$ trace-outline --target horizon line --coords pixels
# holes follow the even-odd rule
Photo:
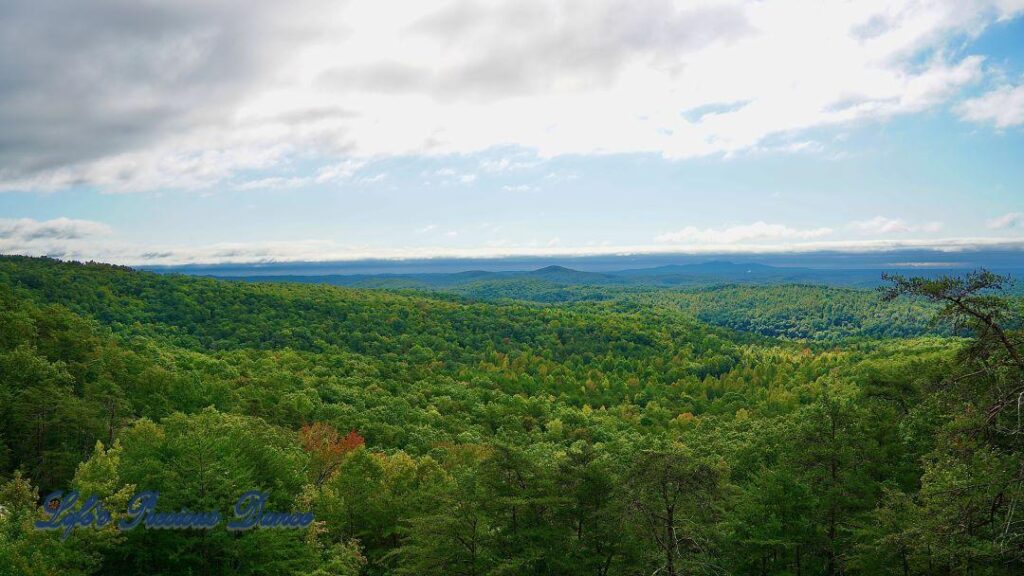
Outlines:
[[[106,263],[144,269],[231,266],[374,264],[428,263],[434,261],[481,261],[485,262],[520,259],[588,259],[592,258],[736,256],[767,257],[826,255],[878,255],[911,251],[950,255],[985,251],[1000,252],[1024,252],[1024,238],[949,238],[933,240],[881,240],[814,242],[781,245],[753,244],[666,246],[650,246],[520,247],[503,250],[492,248],[359,249],[347,250],[318,241],[213,244],[203,247],[154,248],[132,254],[119,250],[98,250],[96,254],[52,250],[48,253],[0,252],[4,256],[46,257],[65,261]]]

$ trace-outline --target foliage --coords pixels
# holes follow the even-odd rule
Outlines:
[[[111,266],[0,257],[0,574],[468,574],[864,574],[1015,574],[1024,570],[1024,525],[1018,510],[1024,479],[1020,426],[1019,303],[994,292],[1005,280],[982,272],[962,279],[894,279],[886,303],[867,292],[791,286],[734,286],[692,291],[575,287],[598,296],[550,305],[508,299],[484,302],[445,294],[395,292],[295,284],[261,284],[143,273]],[[317,520],[309,530],[203,531],[79,529],[64,543],[55,534],[31,529],[41,514],[39,496],[58,489],[99,495],[117,515],[137,490],[160,490],[160,510],[220,510],[225,516],[241,492],[266,490],[274,510],[312,510]],[[929,322],[935,312],[949,327]]]

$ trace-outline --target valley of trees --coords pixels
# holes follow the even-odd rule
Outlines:
[[[308,575],[812,575],[1011,575],[1024,573],[1024,372],[1020,298],[1001,294],[1007,279],[982,271],[956,278],[889,278],[881,292],[804,286],[727,286],[689,290],[561,287],[563,297],[544,298],[551,285],[506,285],[497,293],[387,291],[307,284],[256,283],[148,273],[121,267],[0,256],[0,576],[177,574]],[[58,533],[33,530],[45,494],[58,489],[98,495],[117,516],[133,493],[158,489],[161,509],[220,510],[226,517],[239,494],[255,488],[269,493],[273,510],[312,510],[317,521],[307,530],[226,531],[78,529],[64,542]]]

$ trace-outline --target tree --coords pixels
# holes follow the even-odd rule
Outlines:
[[[814,542],[825,562],[824,573],[830,576],[845,572],[844,563],[850,544],[849,534],[856,514],[872,509],[879,486],[878,481],[881,454],[872,433],[875,428],[869,412],[860,404],[852,391],[843,389],[837,384],[829,383],[814,403],[793,415],[790,443],[792,451],[785,459],[796,471],[800,479],[811,488],[815,505],[812,520],[817,536]]]
[[[300,439],[304,449],[311,454],[311,477],[314,484],[318,489],[330,478],[342,463],[349,453],[364,444],[364,439],[354,430],[350,431],[345,437],[341,437],[335,428],[328,423],[317,422],[304,425],[300,431]]]
[[[780,464],[770,467],[763,467],[743,486],[729,515],[730,532],[735,538],[729,552],[737,566],[750,573],[757,572],[763,574],[786,570],[800,576],[806,572],[808,545],[814,542],[813,516],[817,503],[812,490],[792,467]]]
[[[427,494],[428,504],[423,511],[407,521],[402,545],[392,553],[400,561],[395,573],[416,576],[432,574],[450,574],[456,576],[481,576],[491,573],[499,563],[494,547],[495,529],[486,510],[488,496],[479,480],[476,467],[459,467],[448,477],[443,485],[436,486]]]
[[[34,522],[42,517],[38,504],[39,492],[20,472],[16,472],[11,479],[0,484],[0,576],[49,576],[53,574],[65,574],[73,576],[84,576],[94,573],[103,560],[98,548],[89,544],[94,534],[77,533],[65,542],[61,542],[57,533],[50,531],[39,531],[34,528]]]
[[[570,536],[566,540],[561,570],[599,576],[607,576],[616,567],[627,568],[637,544],[626,529],[628,522],[628,504],[622,484],[621,470],[611,455],[583,441],[578,441],[571,446],[560,460],[555,480],[555,493],[563,498],[556,510],[557,519]]]
[[[1018,503],[1024,496],[1024,430],[1021,411],[1024,401],[1024,362],[1020,353],[1020,333],[1007,327],[1021,325],[1009,300],[998,296],[1010,280],[982,269],[961,277],[919,278],[887,277],[891,285],[882,289],[884,298],[891,299],[906,295],[924,298],[944,304],[938,317],[970,332],[973,337],[962,350],[957,365],[932,392],[945,416],[934,432],[937,437],[934,448],[925,457],[920,489],[910,509],[919,511],[911,528],[901,533],[914,536],[906,545],[927,561],[929,571],[939,566],[948,571],[970,573],[979,567],[1004,565],[1018,569],[1024,566],[1024,525],[1017,512]]]
[[[950,321],[959,329],[967,328],[974,334],[974,341],[969,351],[970,356],[983,362],[985,369],[991,370],[1002,366],[1009,367],[1019,376],[1024,376],[1024,357],[1019,350],[1020,342],[1002,326],[1007,320],[1014,320],[1009,301],[994,294],[1002,290],[1010,281],[1009,277],[997,275],[983,268],[961,277],[951,277],[945,276],[934,279],[916,278],[906,278],[899,275],[882,275],[891,284],[880,288],[884,300],[893,300],[901,296],[916,296],[944,304],[936,318]],[[1005,408],[1016,405],[1024,392],[1024,381],[1018,380],[1013,386],[1000,390],[987,412],[987,422],[993,422]]]
[[[651,558],[669,576],[676,576],[685,572],[710,572],[714,564],[715,528],[719,516],[725,471],[720,464],[708,462],[683,446],[673,446],[663,449],[642,451],[636,457],[630,470],[629,493],[639,531],[660,551],[660,559]]]

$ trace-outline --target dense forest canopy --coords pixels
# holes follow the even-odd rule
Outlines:
[[[121,267],[2,256],[0,267],[0,574],[278,574],[282,575],[491,574],[851,574],[1018,574],[1024,571],[1024,524],[1017,504],[1024,493],[1020,409],[1024,394],[1019,299],[999,294],[1007,279],[986,273],[943,279],[892,278],[886,293],[801,285],[733,285],[687,289],[575,285],[565,279],[472,283],[438,292],[370,290],[323,285],[243,282],[141,272]],[[43,494],[70,489],[100,496],[116,514],[137,490],[159,490],[161,509],[221,509],[226,515],[240,492],[266,490],[275,510],[312,510],[317,521],[309,530],[195,531],[80,529],[68,536],[34,530]]]
[[[829,341],[846,340],[857,337],[886,338],[950,333],[947,327],[930,321],[937,308],[918,298],[885,303],[872,290],[808,283],[794,284],[735,282],[726,277],[713,282],[707,278],[693,285],[655,285],[640,283],[629,285],[619,276],[577,272],[563,268],[556,272],[545,269],[525,273],[487,274],[486,280],[479,278],[485,273],[460,275],[427,274],[419,276],[297,276],[250,277],[252,281],[297,283],[368,287],[412,294],[418,292],[453,294],[475,301],[553,304],[582,304],[614,301],[619,309],[631,304],[641,309],[657,306],[679,309],[708,324],[774,337]],[[813,277],[819,282],[828,281],[829,275]]]

